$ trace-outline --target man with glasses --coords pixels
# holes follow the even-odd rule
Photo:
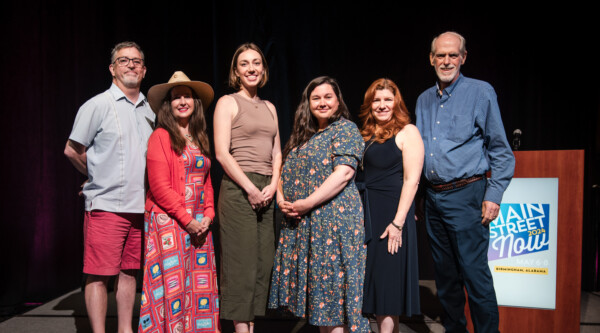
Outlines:
[[[107,306],[107,286],[110,276],[116,276],[114,289],[117,303],[119,332],[132,332],[132,318],[136,289],[136,275],[142,261],[142,231],[145,196],[145,168],[147,141],[153,129],[155,117],[145,97],[140,91],[141,82],[146,72],[143,50],[134,42],[121,42],[113,48],[109,68],[112,78],[112,85],[108,90],[94,97],[81,106],[76,116],[73,128],[65,148],[65,153],[76,169],[88,177],[82,191],[85,201],[84,234],[84,272],[87,276],[85,284],[85,301],[93,332],[104,332]]]

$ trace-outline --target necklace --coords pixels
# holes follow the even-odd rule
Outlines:
[[[189,134],[184,134],[184,137],[189,141],[189,145],[193,148],[197,148],[197,146],[195,145],[191,135]]]
[[[259,95],[254,94],[254,97],[248,92],[244,90],[240,90],[242,91],[238,92],[238,95],[247,100],[253,103],[258,103],[260,100],[258,96]]]

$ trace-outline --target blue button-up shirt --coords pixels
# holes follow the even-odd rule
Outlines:
[[[416,124],[420,131],[425,145],[425,156],[423,173],[427,180],[434,184],[446,183],[455,180],[483,174],[491,170],[491,176],[488,182],[484,199],[500,204],[504,192],[509,184],[514,172],[515,160],[506,137],[495,92],[492,86],[486,82],[465,77],[459,73],[459,78],[452,84],[440,92],[438,85],[431,87],[418,97],[416,109]]]

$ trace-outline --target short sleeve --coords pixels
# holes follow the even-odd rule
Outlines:
[[[339,165],[348,165],[355,169],[362,158],[364,147],[364,141],[356,125],[352,122],[345,119],[341,119],[335,129],[335,133],[332,137],[332,154],[333,166],[334,168]]]
[[[101,130],[102,120],[106,111],[105,109],[98,106],[93,99],[91,99],[81,106],[76,116],[71,134],[70,133],[69,139],[79,143],[88,148],[97,134]]]

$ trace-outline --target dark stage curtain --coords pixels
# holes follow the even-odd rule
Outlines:
[[[338,79],[346,102],[355,118],[365,90],[372,81],[380,77],[392,78],[399,86],[409,109],[413,113],[418,94],[434,84],[435,76],[428,58],[431,37],[446,30],[456,30],[467,38],[468,59],[462,70],[464,75],[488,81],[495,87],[509,140],[514,129],[522,129],[522,150],[586,149],[586,198],[598,179],[598,97],[592,43],[593,19],[589,8],[571,8],[542,15],[517,8],[505,8],[494,11],[466,11],[460,3],[445,8],[415,8],[399,1],[369,2],[355,5],[318,1],[226,1],[164,2],[22,1],[10,0],[2,5],[1,22],[2,127],[0,134],[2,145],[2,225],[0,291],[0,308],[28,302],[43,302],[81,285],[83,200],[77,194],[84,177],[73,168],[62,153],[79,106],[110,86],[109,62],[110,50],[118,41],[135,40],[145,50],[148,72],[141,89],[145,93],[152,84],[165,83],[174,71],[182,69],[191,79],[206,81],[214,87],[216,98],[231,92],[226,84],[232,53],[239,44],[252,40],[265,51],[270,69],[270,81],[260,92],[260,96],[273,102],[278,110],[282,143],[287,142],[293,121],[293,113],[305,85],[316,76],[329,75]],[[597,272],[589,263],[597,242],[589,239],[584,247],[584,278]],[[422,277],[432,279],[428,256],[422,258]],[[217,192],[222,172],[218,163],[214,163],[213,179]],[[598,222],[589,218],[591,209],[587,199],[585,228],[591,228]],[[208,120],[212,123],[213,104],[208,111]]]

